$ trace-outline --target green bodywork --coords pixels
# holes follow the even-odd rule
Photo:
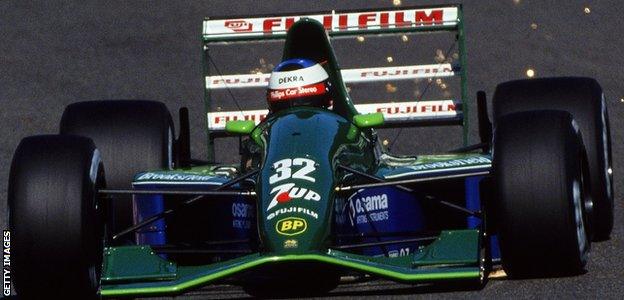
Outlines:
[[[231,121],[226,123],[226,132],[227,132],[231,134],[250,134],[255,127],[255,123],[253,121],[247,120],[237,120],[235,121]]]
[[[354,116],[353,121],[353,122],[357,127],[362,128],[376,128],[384,124],[384,120],[383,113],[375,113],[363,114]]]
[[[163,259],[146,246],[109,247],[105,250],[101,294],[106,297],[148,295],[178,294],[245,271],[251,271],[265,265],[303,261],[320,263],[375,275],[402,282],[429,282],[451,280],[480,280],[483,275],[481,251],[482,230],[465,230],[443,231],[435,241],[412,255],[401,257],[372,257],[343,252],[331,248],[330,239],[336,186],[345,180],[345,173],[338,170],[338,165],[344,165],[384,178],[399,174],[438,172],[477,168],[490,169],[491,157],[481,154],[461,154],[408,157],[376,156],[374,150],[375,143],[370,129],[361,129],[338,114],[321,108],[297,107],[274,114],[254,129],[252,134],[262,150],[263,156],[255,189],[258,196],[258,225],[261,249],[258,253],[207,265],[183,266]],[[223,172],[233,166],[204,166],[183,170],[145,172],[137,174],[134,184],[180,182],[192,184],[197,181],[221,184],[234,176]],[[274,189],[284,184],[314,192],[319,198],[305,199],[305,192],[298,198],[271,204],[277,195]],[[279,162],[286,162],[291,168],[286,177]],[[290,222],[289,231],[281,231],[280,222]],[[296,220],[300,226],[293,230]]]
[[[162,259],[144,247],[138,246],[128,246],[106,249],[101,292],[103,297],[116,297],[125,296],[178,294],[242,272],[252,270],[264,265],[279,263],[310,261],[363,272],[402,282],[429,282],[455,280],[478,280],[482,274],[479,264],[479,230],[457,230],[455,231],[444,231],[436,241],[411,256],[391,258],[385,257],[371,257],[353,254],[330,249],[322,251],[308,251],[300,254],[278,253],[257,253],[214,264],[197,266],[177,266]],[[132,274],[141,274],[145,277],[132,276]]]
[[[331,230],[331,214],[333,210],[334,188],[343,179],[337,169],[337,165],[347,165],[358,168],[366,172],[373,172],[375,167],[375,158],[370,140],[362,130],[359,135],[353,136],[349,134],[352,124],[341,116],[324,109],[304,107],[290,109],[275,115],[259,126],[263,131],[263,139],[265,143],[261,146],[265,154],[256,186],[256,192],[259,196],[259,209],[258,214],[260,235],[266,249],[270,251],[283,251],[287,253],[304,253],[311,250],[321,250],[326,247],[326,242]],[[302,218],[306,228],[302,231],[295,234],[280,232],[277,223],[285,217],[293,217]],[[292,200],[276,202],[276,197],[289,191],[293,196]],[[297,241],[298,247],[290,247],[285,241],[294,239]],[[293,165],[287,168],[283,164]]]
[[[372,257],[343,252],[332,248],[331,238],[337,187],[354,181],[339,166],[345,166],[384,179],[408,179],[436,175],[471,174],[475,172],[488,172],[491,166],[490,155],[472,153],[410,157],[396,157],[379,152],[374,127],[383,124],[383,114],[359,115],[350,99],[339,72],[339,68],[323,26],[314,20],[304,19],[293,24],[287,35],[283,59],[302,57],[323,61],[333,86],[333,109],[296,107],[270,114],[257,126],[251,121],[234,122],[226,125],[227,132],[247,136],[260,150],[259,172],[255,180],[255,192],[257,196],[257,225],[259,236],[259,249],[256,253],[206,265],[179,265],[158,255],[148,246],[131,246],[109,247],[105,249],[101,284],[101,296],[108,297],[176,294],[267,265],[284,263],[311,262],[374,275],[398,281],[414,283],[454,280],[481,280],[483,275],[483,231],[479,229],[442,231],[437,239],[413,254],[401,257]],[[176,183],[220,185],[241,174],[234,165],[206,165],[185,169],[150,171],[137,174],[133,184]],[[459,29],[463,66],[463,30],[459,22]],[[462,89],[465,84],[465,74],[462,70]]]

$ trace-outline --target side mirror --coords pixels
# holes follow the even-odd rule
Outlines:
[[[248,120],[235,120],[233,121],[229,121],[227,122],[225,127],[226,131],[227,132],[231,134],[250,134],[256,126],[254,121]]]
[[[355,124],[358,128],[371,128],[378,127],[384,124],[384,118],[383,113],[379,112],[375,113],[361,114],[353,117],[353,120]]]

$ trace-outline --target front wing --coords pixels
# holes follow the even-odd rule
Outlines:
[[[353,254],[331,249],[321,252],[296,255],[277,255],[270,253],[256,253],[222,262],[197,266],[181,266],[161,258],[147,246],[125,246],[106,249],[102,276],[101,295],[105,297],[163,295],[180,294],[214,282],[218,280],[234,276],[240,272],[253,270],[263,266],[280,263],[310,261],[364,273],[406,283],[424,283],[455,280],[477,281],[483,278],[484,274],[481,239],[481,231],[476,230],[463,230],[443,231],[437,240],[412,255],[400,257],[372,257]]]

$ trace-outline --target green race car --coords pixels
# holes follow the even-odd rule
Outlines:
[[[485,92],[476,93],[479,143],[469,144],[463,19],[460,5],[367,11],[319,13],[293,16],[214,18],[204,21],[208,160],[190,159],[188,109],[181,108],[178,135],[167,107],[160,102],[141,100],[116,100],[81,102],[69,105],[62,116],[60,134],[27,137],[18,145],[11,168],[8,200],[13,243],[13,276],[19,298],[59,297],[71,299],[176,295],[214,283],[238,284],[254,297],[323,295],[348,278],[384,278],[404,283],[427,284],[463,283],[482,288],[493,266],[500,266],[510,277],[519,278],[582,274],[592,241],[607,239],[613,226],[613,196],[609,123],[602,87],[592,78],[564,77],[511,81],[498,85],[492,101],[492,122],[488,116]],[[404,41],[438,33],[450,33],[458,54],[453,63],[443,59],[435,64],[348,69],[340,68],[332,47],[333,39],[397,36]],[[392,155],[378,135],[380,129],[426,126],[463,126],[463,145],[457,149],[432,155]],[[457,78],[459,99],[423,100],[363,104],[352,98],[347,84],[423,81],[428,87],[441,78]],[[214,47],[283,41],[283,56],[271,72],[224,76],[212,57]],[[247,88],[262,89],[268,109],[242,110],[234,94]],[[229,164],[216,163],[215,140],[230,139],[237,151],[241,162]],[[213,104],[216,92],[232,95],[238,110],[226,111]]]

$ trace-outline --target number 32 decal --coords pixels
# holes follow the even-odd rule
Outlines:
[[[273,164],[273,168],[275,169],[276,173],[269,178],[269,184],[273,184],[280,181],[291,178],[298,179],[306,180],[314,183],[316,179],[307,175],[311,173],[316,170],[315,163],[313,160],[305,158],[295,158],[293,159],[284,159],[277,161]],[[293,165],[296,170],[293,174]]]

